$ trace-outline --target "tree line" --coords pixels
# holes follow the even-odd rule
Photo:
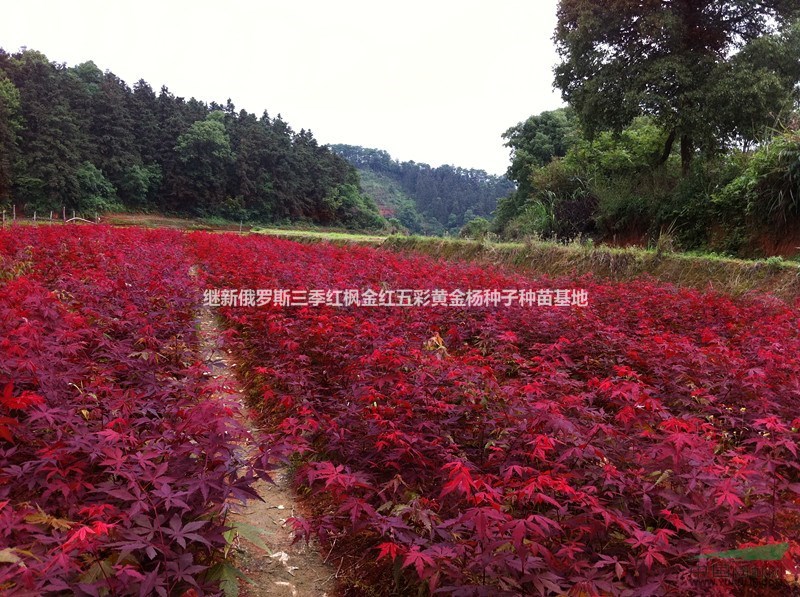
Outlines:
[[[623,239],[654,239],[667,234],[683,247],[752,255],[768,253],[798,230],[800,219],[800,126],[800,5],[794,0],[678,0],[632,3],[625,0],[608,0],[601,11],[591,0],[561,0],[558,9],[558,22],[554,37],[561,60],[554,70],[555,84],[569,106],[533,116],[507,130],[504,136],[512,158],[507,175],[518,184],[517,191],[499,203],[493,230],[508,237],[538,235],[567,239],[581,235]]]
[[[144,79],[130,87],[112,72],[102,72],[92,61],[71,67],[49,61],[44,54],[27,48],[13,54],[0,49],[0,205],[27,212],[72,209],[89,212],[123,209],[265,222],[300,221],[356,227],[378,227],[385,224],[373,202],[361,193],[358,173],[347,161],[317,142],[310,130],[295,131],[278,115],[272,118],[266,111],[260,116],[236,109],[230,98],[224,105],[177,97],[163,86],[157,94]]]

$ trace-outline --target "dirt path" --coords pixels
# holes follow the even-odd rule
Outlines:
[[[276,486],[260,480],[255,487],[264,501],[251,501],[246,508],[233,517],[233,521],[241,521],[260,530],[269,551],[265,551],[241,537],[237,538],[234,550],[234,563],[253,583],[241,581],[240,588],[242,597],[280,596],[303,597],[330,596],[334,593],[336,570],[325,563],[313,543],[308,548],[302,541],[292,546],[291,529],[284,521],[295,514],[296,504],[285,470],[278,470],[274,476]],[[221,346],[220,328],[209,307],[204,307],[198,320],[200,344],[203,358],[216,382],[220,385],[220,397],[228,398],[240,405],[242,422],[257,438],[258,432],[245,404],[235,373],[236,363],[227,350]]]

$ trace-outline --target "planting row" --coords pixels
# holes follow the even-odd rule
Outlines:
[[[202,296],[189,274],[192,263],[182,249],[181,235],[166,231],[115,230],[101,227],[18,227],[0,233],[0,590],[3,594],[170,595],[216,593],[219,589],[219,551],[224,545],[226,501],[251,497],[252,470],[244,466],[236,447],[247,434],[233,419],[231,406],[211,397],[214,387],[205,381],[203,365],[198,361],[195,331],[196,311]]]
[[[195,234],[189,238],[207,289],[370,290],[377,294],[393,289],[486,290],[560,288],[585,289],[589,305],[564,308],[521,304],[445,307],[288,306],[277,302],[217,307],[235,334],[271,433],[265,446],[275,460],[301,458],[296,477],[300,489],[313,495],[314,516],[295,521],[300,534],[313,534],[336,549],[360,586],[390,586],[403,595],[424,584],[431,591],[457,595],[578,594],[597,595],[730,594],[742,580],[710,573],[698,555],[758,545],[778,545],[781,572],[757,578],[763,594],[786,594],[798,552],[800,469],[797,460],[800,334],[797,310],[761,297],[739,301],[644,281],[623,285],[584,280],[545,280],[464,264],[447,264],[365,248],[302,245],[275,239]]]

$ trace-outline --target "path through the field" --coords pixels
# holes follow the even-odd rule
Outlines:
[[[237,539],[234,551],[234,563],[252,582],[241,581],[240,588],[242,597],[282,596],[301,597],[319,597],[333,594],[335,583],[336,569],[326,563],[313,543],[310,547],[301,542],[292,545],[291,528],[284,521],[296,513],[296,503],[284,469],[274,475],[275,485],[260,480],[255,486],[264,501],[251,501],[245,509],[235,515],[234,520],[239,520],[260,530],[269,551],[264,551],[241,537]],[[211,374],[220,386],[220,398],[228,398],[240,406],[241,421],[257,439],[259,433],[250,415],[236,377],[236,362],[223,346],[219,326],[210,308],[204,307],[198,320],[200,344],[203,358]]]

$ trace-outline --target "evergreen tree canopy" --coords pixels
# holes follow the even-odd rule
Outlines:
[[[72,67],[50,62],[43,54],[28,49],[11,55],[0,49],[0,205],[16,204],[18,212],[70,209],[96,211],[121,208],[154,210],[170,213],[268,221],[298,219],[325,224],[379,227],[384,224],[373,202],[359,192],[360,181],[356,169],[326,146],[320,146],[310,131],[295,132],[279,115],[272,120],[266,112],[259,118],[245,111],[237,112],[230,98],[224,105],[177,97],[164,86],[157,95],[143,79],[130,86],[109,71],[103,72],[91,61]]]
[[[562,108],[529,117],[526,121],[508,129],[502,137],[507,140],[506,144],[511,150],[511,163],[507,174],[509,178],[517,183],[519,193],[526,197],[531,196],[530,180],[534,168],[544,166],[556,157],[564,157],[569,147],[579,139],[578,125],[574,111],[570,108]]]
[[[588,136],[601,129],[621,130],[638,115],[650,115],[669,133],[664,152],[665,160],[675,140],[680,139],[682,162],[686,170],[696,147],[711,151],[735,139],[751,140],[767,125],[773,124],[779,114],[791,108],[796,84],[800,78],[800,31],[791,23],[800,11],[797,0],[608,0],[602,3],[591,0],[560,0],[555,40],[562,60],[555,70],[555,83],[566,101],[576,110]]]

